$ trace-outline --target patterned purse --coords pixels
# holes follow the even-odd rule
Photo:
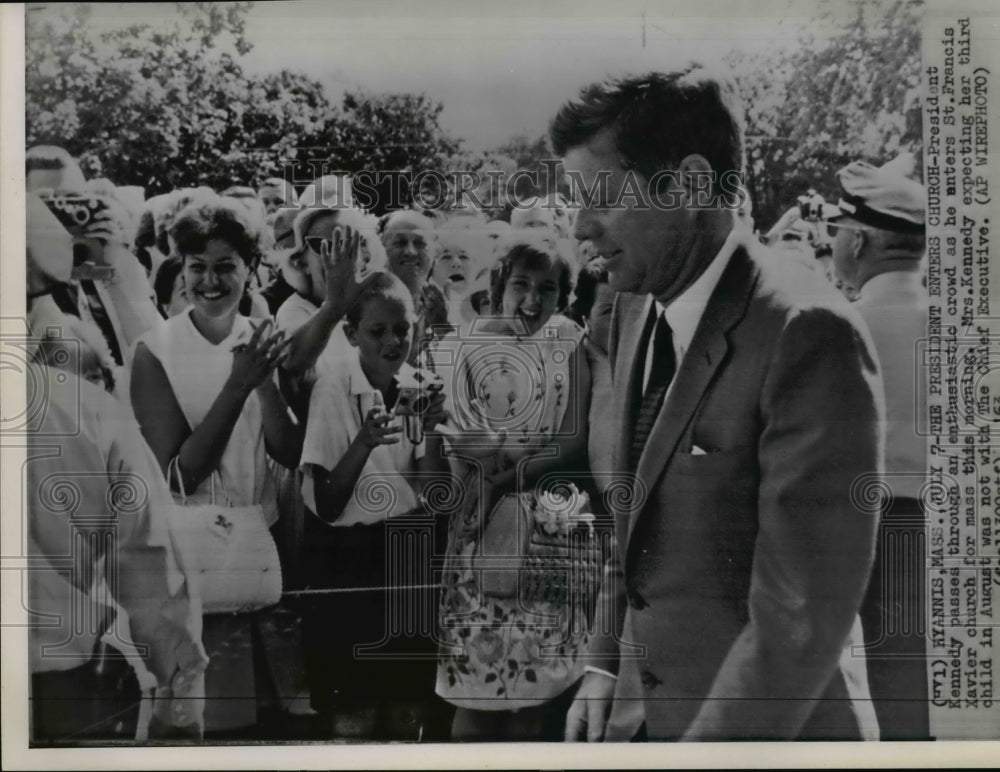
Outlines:
[[[601,544],[591,523],[592,517],[579,508],[570,516],[571,504],[550,495],[537,498],[531,493],[507,494],[494,507],[486,524],[472,567],[481,571],[480,587],[484,595],[497,598],[520,598],[523,603],[546,602],[560,605],[581,604],[590,609],[600,587],[603,565]]]

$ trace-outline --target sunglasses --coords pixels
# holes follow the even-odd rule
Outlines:
[[[318,255],[322,254],[322,244],[326,242],[332,250],[332,240],[330,239],[319,236],[311,236],[304,238],[304,242],[308,248]]]

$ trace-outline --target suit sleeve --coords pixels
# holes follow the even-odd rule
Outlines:
[[[828,309],[814,308],[799,312],[787,322],[778,341],[765,379],[760,406],[763,428],[758,448],[760,479],[758,506],[759,527],[755,542],[749,601],[749,621],[725,657],[708,695],[684,737],[688,740],[738,739],[791,739],[797,736],[833,676],[859,610],[872,565],[879,514],[853,491],[860,480],[881,471],[884,424],[884,396],[870,338],[852,318]]]
[[[620,556],[618,539],[611,539],[602,576],[602,582],[595,609],[595,616],[589,648],[587,665],[616,676],[620,666],[620,647],[627,604],[624,580],[624,569]],[[611,368],[613,388],[621,388],[616,380],[617,353],[624,307],[620,296],[616,296],[612,312],[609,336],[609,364]],[[616,525],[625,517],[627,522],[628,513],[610,512]]]

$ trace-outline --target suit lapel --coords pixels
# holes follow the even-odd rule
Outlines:
[[[756,280],[756,267],[743,247],[737,247],[708,302],[691,343],[677,371],[669,392],[651,431],[636,471],[637,478],[647,495],[635,497],[638,505],[650,493],[676,451],[678,443],[728,350],[727,332],[743,317]],[[633,508],[629,526],[629,537],[642,510],[642,506]]]

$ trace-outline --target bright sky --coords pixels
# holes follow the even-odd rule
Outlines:
[[[733,49],[752,51],[793,44],[803,22],[816,15],[817,0],[766,0],[747,4],[728,0],[619,1],[567,0],[494,0],[488,4],[452,1],[424,2],[286,0],[282,2],[257,2],[248,17],[247,37],[255,47],[243,61],[249,72],[265,72],[285,68],[300,71],[322,82],[335,103],[346,88],[361,87],[376,91],[424,92],[443,103],[442,126],[473,149],[491,148],[518,133],[540,135],[557,107],[583,85],[618,70],[662,67],[673,58],[716,58]],[[173,4],[112,3],[94,6],[94,20],[112,25],[174,16]]]

